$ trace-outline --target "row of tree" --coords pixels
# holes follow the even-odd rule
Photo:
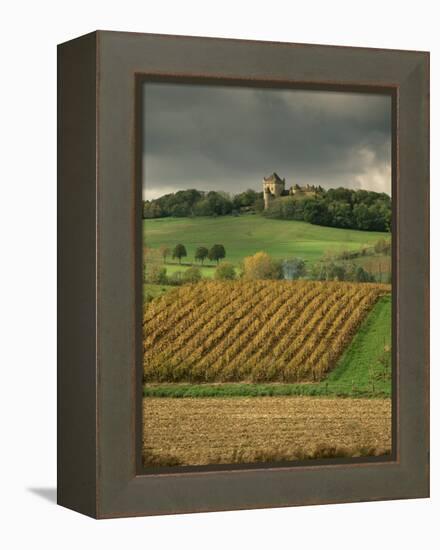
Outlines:
[[[200,262],[202,266],[206,259],[217,262],[217,266],[220,260],[226,257],[226,251],[224,245],[220,244],[214,244],[210,249],[204,246],[200,246],[196,249],[195,256],[195,260]],[[182,258],[187,257],[187,248],[181,243],[179,243],[172,249],[166,246],[162,246],[159,250],[165,264],[170,253],[172,258],[173,259],[177,259],[181,265]]]

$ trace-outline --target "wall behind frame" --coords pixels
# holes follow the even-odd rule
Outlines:
[[[359,6],[349,2],[286,3],[274,1],[263,5],[248,1],[204,3],[196,2],[141,3],[128,0],[122,4],[114,2],[65,2],[60,9],[47,0],[9,4],[3,8],[4,30],[2,37],[5,83],[2,87],[2,143],[5,154],[2,160],[2,245],[2,328],[5,335],[1,352],[3,383],[2,407],[4,452],[2,456],[4,521],[2,536],[18,545],[32,545],[45,548],[103,546],[108,549],[146,543],[164,548],[264,548],[306,544],[308,548],[346,548],[355,541],[357,549],[416,546],[430,548],[429,541],[438,538],[436,518],[439,514],[439,446],[434,431],[432,441],[432,500],[389,502],[206,514],[201,515],[115,520],[97,523],[53,505],[56,477],[56,401],[55,370],[56,298],[55,255],[56,245],[55,190],[56,44],[98,28],[288,41],[431,50],[432,118],[432,148],[439,151],[439,96],[440,52],[432,4],[424,1],[409,5],[371,1],[359,13]],[[439,252],[432,248],[432,327],[439,323],[440,295],[435,283],[440,274]],[[436,205],[440,203],[440,187],[432,183],[432,243],[440,240],[440,222],[435,214]],[[432,398],[432,424],[436,426],[440,417],[439,401]],[[432,368],[432,396],[440,389],[438,369]],[[433,333],[432,364],[440,362],[440,350]],[[432,156],[432,182],[440,180],[438,161]]]

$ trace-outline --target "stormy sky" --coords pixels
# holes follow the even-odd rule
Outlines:
[[[238,87],[182,84],[146,83],[144,87],[143,156],[143,197],[149,200],[170,192],[190,188],[223,191],[233,194],[251,188],[260,192],[262,178],[275,171],[286,180],[286,186],[313,184],[326,188],[342,186],[391,193],[391,101],[389,96],[340,92],[262,89]]]

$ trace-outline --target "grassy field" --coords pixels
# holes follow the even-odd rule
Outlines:
[[[148,295],[152,298],[156,298],[172,290],[176,288],[168,285],[151,284],[149,283],[143,283],[143,296],[144,300]]]
[[[182,262],[182,264],[174,263],[167,261],[167,263],[162,265],[167,269],[167,275],[170,276],[177,272],[182,272],[194,265],[197,265],[201,272],[203,278],[213,278],[214,276],[216,265],[212,264],[213,265],[209,265],[201,266],[200,264],[194,264],[187,262]]]
[[[385,348],[391,350],[391,296],[382,296],[365,319],[335,367],[323,381],[309,384],[245,384],[241,383],[205,384],[147,384],[144,389],[144,395],[151,397],[248,397],[305,395],[312,396],[365,397],[391,397],[391,380],[390,373],[380,362]]]
[[[391,329],[392,325],[391,296],[387,295],[382,297],[368,316],[341,357],[336,368],[327,377],[329,387],[353,384],[356,388],[370,390],[374,392],[391,395],[391,364],[388,369],[381,362],[381,358],[391,351]]]
[[[325,252],[337,253],[343,250],[352,250],[371,245],[381,238],[389,238],[389,233],[372,232],[333,228],[314,225],[299,221],[269,219],[257,214],[252,214],[235,217],[231,216],[182,218],[157,218],[143,221],[143,230],[144,246],[157,248],[163,245],[173,248],[179,242],[185,245],[188,255],[183,261],[193,262],[195,250],[199,246],[211,246],[217,243],[224,244],[227,255],[226,259],[237,264],[245,257],[262,250],[279,259],[299,257],[310,263],[320,259]],[[204,268],[205,275],[209,276],[213,271],[208,268]],[[167,265],[167,269],[171,270],[171,265]]]
[[[143,456],[145,466],[158,466],[242,463],[350,456],[383,455],[388,454],[391,448],[391,401],[387,399],[333,399],[306,397],[259,397],[255,398],[167,399],[144,398],[144,431]]]

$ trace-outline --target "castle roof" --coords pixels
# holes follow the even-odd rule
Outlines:
[[[278,183],[284,183],[284,180],[281,179],[276,172],[273,172],[271,175],[266,178],[267,177],[264,177],[264,181],[270,182],[270,181]]]

